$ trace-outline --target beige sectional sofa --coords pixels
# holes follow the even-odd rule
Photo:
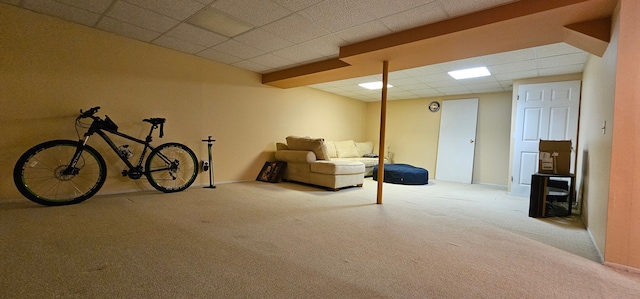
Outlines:
[[[276,160],[288,162],[283,176],[284,180],[293,181],[325,187],[334,190],[350,186],[362,186],[366,172],[372,173],[373,165],[377,165],[378,158],[371,158],[363,157],[364,154],[372,154],[374,145],[370,142],[338,141],[326,142],[321,138],[310,138],[289,136],[286,143],[276,143],[276,151],[275,156]]]

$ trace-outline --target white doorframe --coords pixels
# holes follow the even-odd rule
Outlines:
[[[477,122],[478,106],[478,98],[471,99],[449,100],[443,101],[441,111],[440,129],[435,178],[438,180],[442,180],[468,183],[472,182]]]

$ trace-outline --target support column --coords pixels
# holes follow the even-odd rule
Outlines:
[[[381,106],[380,125],[379,150],[379,157],[377,177],[378,186],[377,191],[377,204],[382,204],[382,198],[384,178],[384,169],[385,147],[386,121],[386,114],[388,75],[388,61],[383,61],[383,74]]]

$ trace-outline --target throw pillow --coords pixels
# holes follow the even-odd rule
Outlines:
[[[325,141],[324,144],[326,145],[327,151],[329,158],[335,158],[339,157],[337,155],[335,144],[333,141]]]
[[[289,150],[304,150],[313,151],[316,156],[318,160],[329,160],[326,147],[324,144],[324,138],[308,138],[304,137],[288,136],[286,138]]]
[[[288,150],[288,146],[287,145],[283,143],[277,142],[276,145],[276,150]]]
[[[363,157],[367,154],[373,153],[373,143],[370,141],[366,142],[356,142],[356,147],[359,154],[359,157]]]
[[[336,149],[338,159],[339,158],[355,158],[360,157],[357,149],[353,140],[350,140],[346,141],[336,141],[334,142]]]

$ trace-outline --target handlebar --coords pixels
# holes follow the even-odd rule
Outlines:
[[[86,118],[91,117],[96,113],[97,113],[100,108],[101,107],[97,106],[92,108],[89,109],[89,110],[82,112],[84,111],[80,110],[81,115],[78,117],[82,118]]]

